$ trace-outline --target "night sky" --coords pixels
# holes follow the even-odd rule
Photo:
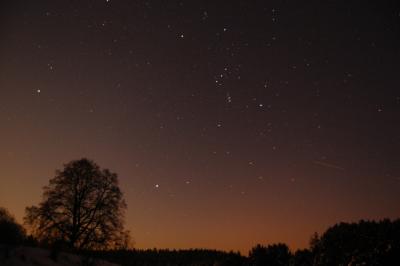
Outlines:
[[[117,173],[127,202],[126,227],[130,230],[138,248],[210,248],[239,250],[244,254],[257,243],[285,242],[293,249],[306,247],[312,234],[323,231],[336,222],[400,217],[400,10],[395,1],[175,1],[94,0],[88,1],[28,1],[10,0],[0,2],[0,205],[6,207],[21,223],[25,207],[40,202],[43,187],[59,168],[71,160],[86,157]]]

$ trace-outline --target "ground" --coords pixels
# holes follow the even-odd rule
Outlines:
[[[117,264],[113,264],[102,260],[97,260],[93,262],[84,257],[67,253],[60,252],[57,257],[57,259],[52,259],[50,251],[45,249],[28,247],[17,247],[13,248],[4,246],[0,246],[0,265],[5,266],[62,266],[77,265],[104,266],[117,266]],[[6,251],[8,248],[8,252]]]

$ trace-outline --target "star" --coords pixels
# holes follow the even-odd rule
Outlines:
[[[226,100],[229,104],[230,102],[231,104],[232,100],[231,96],[229,92],[227,92],[226,96]]]
[[[206,20],[208,18],[208,14],[207,11],[204,11],[203,13],[202,20]]]

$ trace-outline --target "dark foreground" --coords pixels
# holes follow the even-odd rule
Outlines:
[[[372,221],[361,221],[357,223],[340,223],[329,228],[320,236],[315,234],[311,239],[309,248],[292,252],[286,245],[281,243],[264,246],[258,245],[250,250],[248,256],[244,256],[240,253],[198,249],[188,250],[141,250],[131,249],[99,251],[87,251],[73,252],[57,247],[39,245],[38,243],[32,240],[15,245],[0,245],[0,265],[16,265],[20,266],[31,265],[70,265],[73,261],[73,265],[91,266],[108,264],[105,262],[127,266],[235,266],[297,266],[320,265],[400,265],[400,220],[383,220],[378,222]],[[31,253],[37,247],[42,247],[32,255],[26,254],[22,250],[27,250]],[[30,246],[34,248],[25,247]]]

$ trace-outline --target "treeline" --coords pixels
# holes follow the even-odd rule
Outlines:
[[[339,223],[329,228],[320,235],[315,234],[311,239],[309,248],[292,252],[287,245],[282,243],[267,245],[258,245],[252,248],[247,257],[240,254],[241,253],[199,249],[187,250],[161,250],[155,249],[147,250],[127,249],[95,251],[91,250],[72,250],[56,242],[50,244],[37,241],[31,236],[27,236],[25,230],[4,208],[0,208],[0,247],[11,247],[21,245],[45,247],[52,250],[51,255],[57,258],[57,252],[63,251],[79,253],[84,257],[107,260],[125,266],[202,266],[309,266],[322,265],[326,266],[335,265],[400,265],[400,220],[362,221],[355,223]],[[4,252],[0,256],[1,260],[7,259],[6,249],[3,248]]]
[[[140,250],[134,249],[132,250],[122,250],[100,251],[87,251],[83,253],[83,255],[105,260],[122,265],[147,266],[224,266],[237,266],[246,265],[246,257],[243,257],[240,253],[201,249],[179,250],[157,249]]]
[[[92,256],[108,260],[126,266],[178,265],[203,266],[307,266],[367,265],[400,265],[400,220],[393,220],[386,219],[379,221],[360,221],[356,223],[339,223],[327,229],[321,236],[315,234],[311,238],[309,248],[292,252],[287,245],[282,243],[267,245],[258,245],[252,248],[247,257],[238,253],[209,250],[134,250],[103,251],[91,252]]]

